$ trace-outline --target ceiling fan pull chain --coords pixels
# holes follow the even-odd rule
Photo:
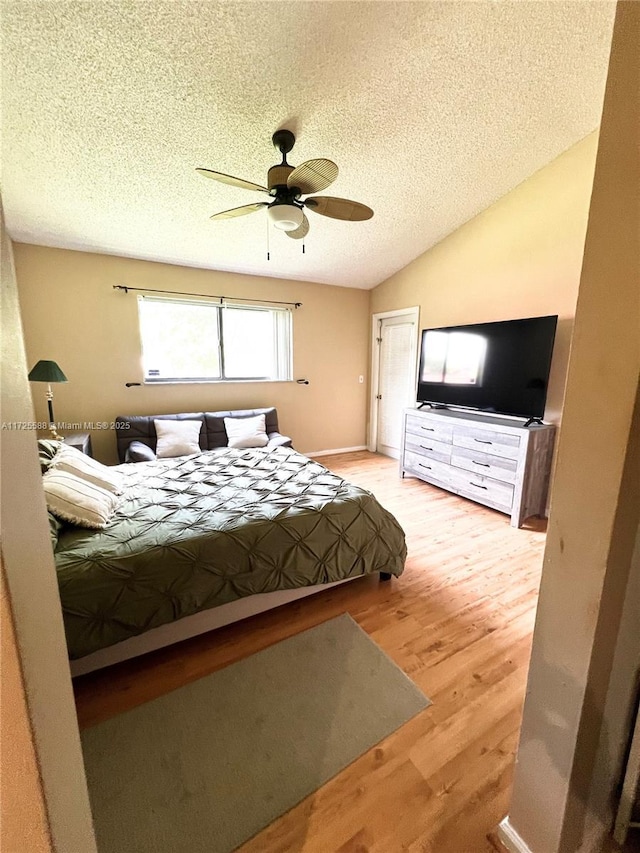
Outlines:
[[[266,222],[266,230],[267,252],[267,261],[271,260],[270,259],[269,235],[269,221],[267,217]]]
[[[304,240],[303,238],[302,247],[302,253],[305,254],[305,245]]]

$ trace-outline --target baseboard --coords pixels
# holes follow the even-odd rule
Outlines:
[[[498,826],[497,831],[498,840],[512,853],[533,853],[528,846],[511,825],[508,817],[505,817]]]
[[[308,452],[303,455],[313,458],[341,454],[359,451],[368,450],[367,446],[363,445],[359,446],[345,448]]]

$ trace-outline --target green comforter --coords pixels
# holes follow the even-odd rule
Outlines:
[[[368,492],[341,479],[320,464],[284,447],[279,449],[221,450],[175,459],[118,466],[126,486],[114,516],[103,532],[69,527],[60,535],[55,555],[70,658],[78,658],[155,627],[247,595],[330,582],[380,571],[401,575],[406,555],[404,533],[393,516]]]

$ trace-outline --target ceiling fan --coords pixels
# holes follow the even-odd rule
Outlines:
[[[293,239],[303,239],[309,231],[309,223],[304,212],[305,208],[323,216],[346,221],[363,221],[373,217],[373,211],[365,205],[345,199],[327,196],[318,196],[302,199],[306,195],[324,190],[335,180],[338,174],[337,164],[325,158],[308,160],[296,168],[288,164],[286,157],[295,144],[295,136],[290,130],[280,129],[273,134],[272,140],[275,147],[282,155],[282,162],[269,168],[266,187],[219,172],[203,168],[195,169],[201,175],[229,185],[266,193],[274,198],[271,202],[257,202],[217,213],[209,218],[216,220],[234,218],[267,208],[269,218],[273,224]]]

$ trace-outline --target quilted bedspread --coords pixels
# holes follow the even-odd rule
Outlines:
[[[68,527],[60,536],[55,554],[69,655],[76,659],[155,627],[250,594],[331,582],[380,571],[401,575],[406,555],[404,533],[393,516],[369,492],[350,484],[318,463],[286,447],[268,451],[261,449],[224,449],[181,458],[118,466],[125,483],[125,491],[107,529],[99,531]]]

